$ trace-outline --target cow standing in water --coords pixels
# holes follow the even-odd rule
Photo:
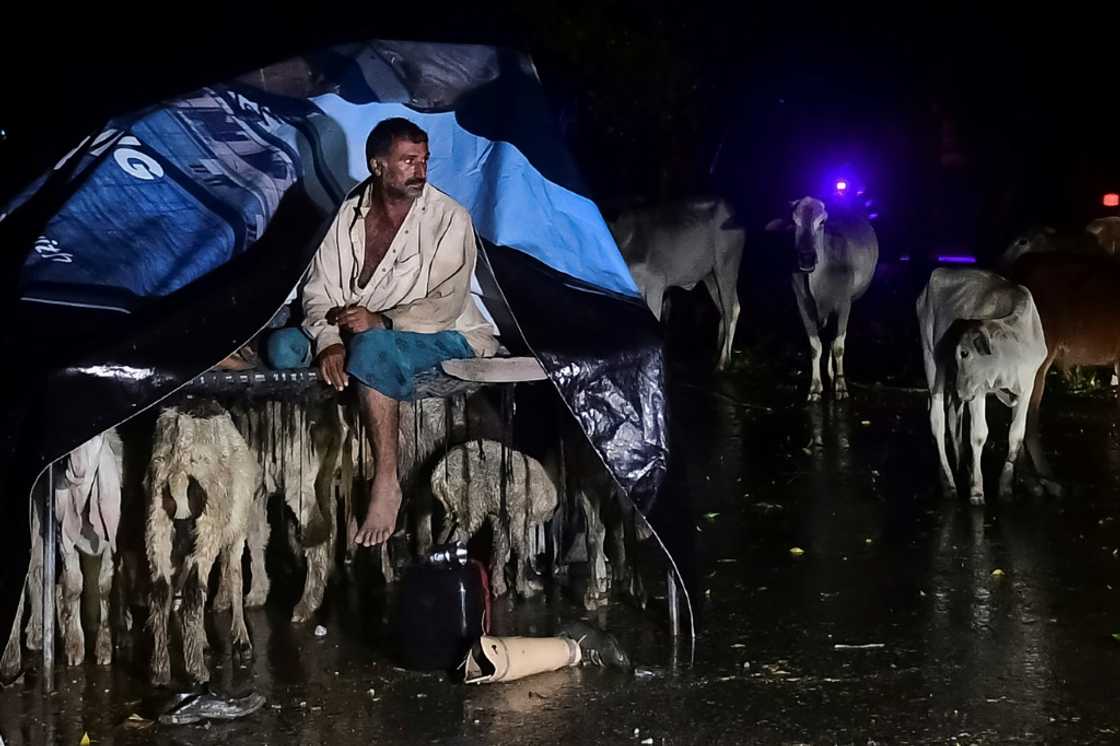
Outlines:
[[[767,230],[793,230],[798,270],[792,274],[792,284],[811,350],[811,377],[808,402],[820,401],[823,389],[820,368],[822,349],[820,333],[830,317],[836,315],[837,326],[828,361],[828,371],[836,400],[845,399],[848,395],[844,371],[845,343],[851,304],[865,293],[875,273],[879,256],[877,236],[865,217],[840,214],[830,217],[823,202],[809,195],[793,203],[792,223],[784,218],[776,219],[767,225]]]
[[[661,321],[665,294],[671,286],[691,290],[702,281],[720,312],[718,369],[723,370],[729,364],[740,308],[737,286],[746,232],[734,222],[730,206],[721,199],[698,199],[679,203],[623,213],[610,227],[619,248],[647,304],[657,319]]]

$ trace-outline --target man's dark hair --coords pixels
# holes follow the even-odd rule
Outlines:
[[[388,155],[395,140],[402,139],[415,143],[428,143],[428,136],[424,131],[410,120],[398,117],[386,119],[380,122],[371,130],[366,143],[366,155],[367,163],[377,157]]]

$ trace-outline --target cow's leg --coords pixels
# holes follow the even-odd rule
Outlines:
[[[21,592],[17,610],[0,663],[0,684],[12,681],[19,673],[22,661],[21,636],[21,626],[27,589],[25,580],[24,587]]]
[[[245,599],[244,606],[248,608],[262,607],[266,602],[270,591],[270,582],[265,562],[265,552],[270,535],[270,528],[267,517],[267,501],[265,495],[257,495],[252,504],[249,519],[247,538],[251,563],[251,588]]]
[[[810,374],[811,378],[807,401],[814,402],[821,400],[822,387],[820,373],[820,361],[822,350],[815,308],[808,287],[807,277],[801,273],[794,273],[792,283],[800,316],[808,338],[810,349]]]
[[[1120,383],[1120,361],[1116,361],[1113,366],[1113,373],[1110,382],[1110,387],[1117,387]]]
[[[984,505],[984,489],[982,471],[982,452],[988,436],[988,427],[986,419],[986,397],[982,394],[972,399],[969,403],[969,421],[971,456],[971,470],[970,501],[972,505],[979,506]]]
[[[955,479],[949,463],[946,450],[945,409],[944,394],[940,392],[931,394],[929,415],[931,431],[937,450],[941,472],[941,482],[946,495],[952,497],[956,495]]]
[[[740,309],[737,287],[738,263],[733,267],[715,267],[712,273],[705,277],[705,285],[713,301],[721,311],[720,324],[719,328],[720,354],[718,365],[718,370],[724,370],[730,362]]]
[[[1045,389],[1046,377],[1056,358],[1057,350],[1050,351],[1035,375],[1034,384],[1030,398],[1025,437],[1028,453],[1043,485],[1050,494],[1055,497],[1060,497],[1063,491],[1060,485],[1055,481],[1048,460],[1042,450],[1040,442],[1040,405]]]
[[[660,323],[667,319],[668,310],[668,306],[666,294],[666,288],[659,282],[653,282],[644,290],[644,298],[651,311]]]
[[[946,412],[949,438],[952,447],[953,457],[953,463],[956,468],[960,469],[962,461],[963,423],[964,425],[963,403],[954,397],[949,400]]]
[[[83,581],[78,550],[74,545],[64,541],[61,545],[61,555],[63,570],[59,590],[60,602],[58,611],[59,625],[63,634],[67,666],[79,665],[85,656],[84,636],[81,624],[81,600]]]
[[[111,602],[113,589],[115,562],[116,558],[112,551],[107,548],[100,556],[100,563],[98,585],[100,616],[99,614],[98,631],[95,647],[95,653],[98,666],[108,666],[112,661],[112,652],[113,648],[112,637]]]
[[[999,492],[1000,497],[1004,499],[1011,497],[1013,489],[1014,467],[1024,438],[1029,402],[1029,392],[1023,392],[1013,407],[1008,439],[1009,443],[1007,458],[1001,473]]]
[[[837,331],[836,336],[832,344],[831,355],[830,375],[835,394],[837,400],[847,399],[848,394],[844,369],[844,360],[846,333],[851,306],[851,302],[849,301],[841,304],[837,310]]]

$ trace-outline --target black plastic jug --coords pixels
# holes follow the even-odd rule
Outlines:
[[[468,560],[465,546],[457,543],[434,547],[425,558],[407,568],[402,581],[396,624],[396,658],[402,667],[413,670],[453,670],[461,664],[471,644],[487,631],[487,614],[485,570],[480,563]]]

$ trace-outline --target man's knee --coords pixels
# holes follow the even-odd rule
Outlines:
[[[289,327],[277,331],[270,335],[266,343],[266,354],[269,365],[274,369],[282,370],[308,367],[311,362],[311,342],[299,327]]]

